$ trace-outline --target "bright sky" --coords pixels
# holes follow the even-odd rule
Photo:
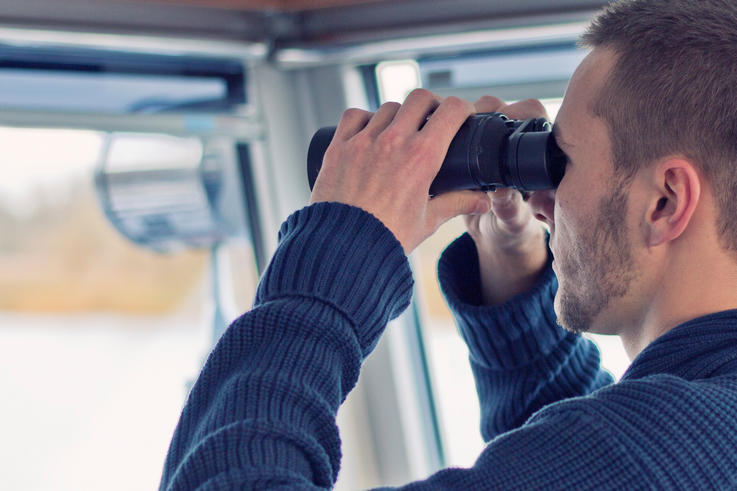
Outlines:
[[[88,179],[92,186],[93,170],[100,160],[106,134],[100,132],[60,129],[36,129],[0,127],[0,146],[3,150],[3,157],[0,166],[0,205],[19,217],[26,216],[33,212],[35,204],[42,200],[46,203],[63,200],[71,189],[71,184],[81,179]],[[110,155],[110,160],[118,168],[132,169],[142,167],[166,167],[186,165],[198,166],[202,151],[201,143],[195,138],[186,139],[161,135],[120,134],[116,136]]]
[[[32,212],[39,193],[46,193],[45,202],[52,201],[67,190],[69,183],[86,175],[91,176],[91,170],[99,158],[99,153],[102,147],[103,133],[74,130],[13,128],[0,127],[0,147],[4,151],[0,170],[2,177],[0,181],[0,203],[19,216],[25,216]]]

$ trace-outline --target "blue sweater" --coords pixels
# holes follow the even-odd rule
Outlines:
[[[554,322],[552,302],[558,283],[549,267],[533,289],[498,307],[480,307],[478,260],[473,243],[466,234],[445,250],[438,271],[445,294],[468,346],[481,404],[483,436],[489,442],[471,469],[444,469],[424,481],[408,484],[405,489],[737,489],[737,310],[716,313],[681,324],[653,342],[637,358],[618,384],[599,365],[599,353],[591,342],[562,330]],[[360,209],[333,203],[320,203],[294,213],[282,226],[278,248],[260,283],[253,309],[232,324],[215,347],[190,394],[173,437],[164,468],[161,489],[329,489],[337,478],[340,460],[340,442],[334,415],[356,382],[361,364],[376,344],[387,322],[408,307],[413,283],[408,263],[399,243],[380,221]]]

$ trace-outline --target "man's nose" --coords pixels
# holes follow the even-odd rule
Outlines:
[[[531,191],[528,201],[535,217],[550,227],[554,224],[555,190]]]

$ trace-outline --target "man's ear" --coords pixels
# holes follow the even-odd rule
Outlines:
[[[692,163],[682,158],[670,158],[660,163],[655,167],[653,177],[652,197],[648,205],[646,221],[647,233],[647,245],[653,247],[674,240],[682,234],[690,222],[699,201],[701,190],[701,178]]]

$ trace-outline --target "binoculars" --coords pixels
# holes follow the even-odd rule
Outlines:
[[[500,113],[479,113],[468,118],[453,139],[440,169],[429,190],[431,196],[450,191],[467,189],[489,191],[499,188],[515,188],[521,191],[527,191],[557,188],[565,171],[566,157],[555,142],[551,123],[542,118],[522,120],[511,119]],[[309,185],[312,190],[322,164],[324,154],[334,135],[336,127],[323,127],[314,134],[308,150],[307,165]]]

